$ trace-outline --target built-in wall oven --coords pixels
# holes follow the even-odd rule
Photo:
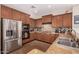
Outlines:
[[[30,31],[30,25],[28,24],[22,24],[22,39],[27,39],[31,36],[30,35],[29,29]]]

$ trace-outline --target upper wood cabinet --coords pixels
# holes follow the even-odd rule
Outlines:
[[[5,6],[1,5],[1,17],[3,18],[12,19],[12,9]]]
[[[31,16],[27,14],[16,10],[5,6],[3,5],[1,5],[1,16],[2,18],[11,19],[19,21],[19,20],[26,24],[29,24],[30,22],[30,17],[28,16]]]
[[[26,17],[24,13],[19,14],[21,15],[21,19],[22,23],[26,24]]]
[[[30,27],[35,27],[35,20],[31,18],[30,19]]]
[[[29,24],[30,22],[30,20],[29,15],[22,13],[21,14],[21,21],[25,24]]]
[[[68,14],[57,15],[53,17],[52,22],[52,26],[58,28],[59,27],[63,27],[72,28],[72,13],[66,13]]]
[[[72,13],[67,13],[69,14],[64,14],[63,17],[63,26],[65,27],[72,28]]]
[[[20,16],[21,13],[19,11],[15,10],[13,10],[13,19],[16,20],[20,20],[21,14]]]
[[[52,22],[52,15],[51,14],[49,15],[43,16],[42,19],[42,23],[45,23]]]
[[[26,23],[29,24],[30,24],[30,15],[25,14],[27,15],[25,16],[26,20]]]
[[[62,27],[62,15],[57,15],[59,16],[54,16],[52,20],[52,26],[55,27]]]
[[[42,19],[41,18],[36,20],[35,21],[35,26],[37,27],[41,27],[42,25]]]

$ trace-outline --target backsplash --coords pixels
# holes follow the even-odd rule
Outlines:
[[[42,25],[42,31],[51,31],[51,32],[55,30],[54,27],[53,29],[51,24],[44,24],[46,25]]]

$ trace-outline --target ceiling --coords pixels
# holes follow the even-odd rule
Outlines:
[[[72,7],[73,9],[74,4],[6,4],[4,5],[15,9],[26,13],[32,15],[30,17],[35,19],[40,18],[42,17],[40,16],[51,14],[55,15],[62,14],[68,12],[72,12]]]

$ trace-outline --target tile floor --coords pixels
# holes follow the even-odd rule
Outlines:
[[[44,53],[46,50],[47,52],[47,50],[50,46],[51,44],[46,43],[35,40],[36,41],[33,41],[24,45],[23,47],[13,52],[10,53],[13,54],[25,54],[30,53],[30,51],[34,50],[38,50],[38,53]],[[36,53],[35,51],[34,53]]]

